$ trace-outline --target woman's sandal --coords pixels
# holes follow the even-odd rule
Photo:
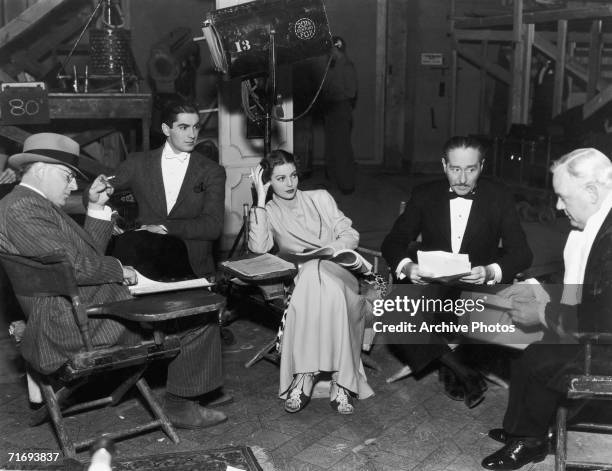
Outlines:
[[[352,414],[354,411],[354,404],[353,406],[354,399],[348,390],[341,386],[336,382],[332,381],[330,389],[330,397],[334,398],[330,402],[331,407],[339,413],[345,415]],[[334,388],[336,391],[336,395],[333,397]]]
[[[288,396],[284,404],[285,411],[289,413],[296,413],[303,409],[310,402],[312,391],[314,388],[314,373],[301,373],[295,375],[291,385],[288,391]],[[307,376],[311,377],[313,384],[309,394],[304,394],[303,388],[305,384],[305,380]]]

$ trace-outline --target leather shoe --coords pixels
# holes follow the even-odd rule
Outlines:
[[[456,374],[447,366],[441,365],[438,371],[439,380],[443,383],[444,387],[444,392],[446,396],[453,400],[458,401],[465,401],[465,391],[463,385],[459,380]]]
[[[164,408],[168,417],[173,425],[177,428],[186,429],[199,429],[214,426],[227,420],[227,416],[222,412],[204,407],[193,401],[185,400],[180,402],[176,401],[166,401]]]
[[[503,428],[493,428],[495,429],[491,429],[488,433],[488,436],[492,439],[496,441],[504,444],[508,442],[508,440],[512,437],[511,434],[507,433]]]
[[[546,440],[538,440],[519,438],[511,438],[507,444],[496,452],[486,457],[481,464],[485,469],[494,470],[517,470],[527,464],[539,462],[544,460],[547,454],[548,448]]]

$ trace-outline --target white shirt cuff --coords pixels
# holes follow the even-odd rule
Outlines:
[[[97,219],[106,220],[106,221],[110,221],[112,216],[112,211],[110,207],[109,206],[105,206],[101,209],[95,209],[88,207],[87,212],[87,216]]]
[[[498,263],[494,263],[487,266],[491,267],[494,273],[494,277],[493,280],[486,281],[489,286],[490,285],[496,284],[501,282],[502,278],[502,272],[501,268]]]
[[[402,280],[407,277],[406,276],[402,271],[405,265],[409,264],[407,263],[412,263],[412,260],[409,258],[403,258],[399,263],[395,271],[395,274],[398,280]]]

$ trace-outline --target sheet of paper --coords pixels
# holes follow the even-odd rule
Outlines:
[[[434,277],[440,277],[451,276],[471,272],[471,266],[468,254],[457,254],[441,251],[417,251],[419,270],[423,273],[427,273]]]
[[[215,285],[209,282],[206,278],[201,278],[171,282],[161,282],[149,279],[137,271],[137,284],[128,287],[132,295],[136,295],[149,294],[161,292],[182,290],[187,289],[203,288]]]

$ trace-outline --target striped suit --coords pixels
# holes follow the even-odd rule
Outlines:
[[[0,201],[0,250],[12,254],[34,256],[57,249],[65,250],[74,268],[82,304],[87,305],[126,299],[130,297],[128,289],[122,285],[123,273],[121,265],[117,259],[103,254],[112,231],[112,222],[86,217],[84,228],[80,226],[62,210],[37,193],[23,186],[18,186]],[[81,338],[73,317],[69,301],[61,297],[19,297],[28,321],[21,349],[22,355],[31,366],[44,373],[51,373],[60,367],[72,353],[77,352],[83,348]],[[222,381],[220,343],[220,338],[216,322],[195,326],[193,320],[189,320],[189,325],[172,326],[172,330],[180,330],[182,340],[182,351],[169,365],[167,390],[174,394],[185,396],[196,396],[220,387]],[[90,326],[93,345],[108,345],[133,343],[142,338],[136,326],[124,324],[111,319],[90,318]]]

